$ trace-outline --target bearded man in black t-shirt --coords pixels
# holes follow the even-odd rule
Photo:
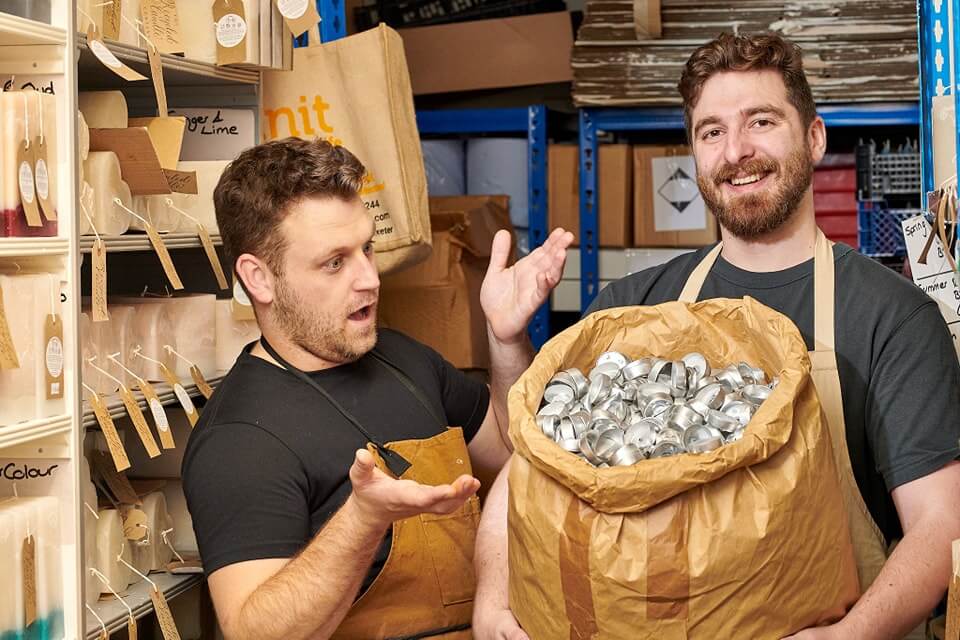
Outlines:
[[[797,47],[774,35],[744,36],[723,35],[692,53],[679,85],[702,198],[721,226],[723,246],[708,248],[611,283],[599,295],[587,312],[613,307],[657,304],[677,299],[736,298],[750,296],[792,318],[815,355],[812,372],[836,447],[847,445],[840,459],[850,459],[839,471],[849,479],[850,495],[845,495],[863,595],[845,618],[830,626],[797,631],[794,640],[900,638],[919,625],[943,597],[951,570],[951,541],[960,537],[960,463],[960,369],[948,330],[935,302],[910,282],[843,245],[830,246],[816,226],[811,185],[814,166],[823,156],[827,145],[824,121],[818,117]],[[479,578],[473,631],[478,639],[525,639],[507,604],[506,527],[507,473],[501,473],[488,497],[477,545]],[[836,288],[832,300],[825,296],[820,311],[814,310],[814,281],[819,277]],[[817,334],[815,316],[819,314],[824,335]],[[901,538],[887,559],[890,542]]]
[[[571,234],[559,230],[527,257],[507,267],[511,235],[503,230],[496,235],[480,297],[487,318],[491,357],[491,388],[462,374],[430,348],[393,331],[377,331],[378,273],[374,254],[375,226],[359,195],[366,170],[348,150],[322,141],[290,138],[247,149],[226,168],[214,192],[217,221],[232,267],[254,307],[262,337],[244,350],[209,402],[187,445],[182,468],[184,488],[217,616],[226,639],[293,640],[309,638],[470,637],[473,585],[472,551],[479,510],[477,477],[493,477],[510,454],[504,395],[532,359],[525,326],[560,277]]]

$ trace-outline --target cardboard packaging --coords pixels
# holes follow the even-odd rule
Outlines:
[[[572,81],[570,56],[573,46],[573,34],[569,15],[566,11],[509,18],[481,20],[400,30],[415,95],[519,86]]]
[[[634,182],[634,247],[695,247],[709,245],[719,240],[717,221],[709,211],[699,217],[703,225],[690,229],[664,229],[662,216],[658,222],[657,208],[671,207],[670,202],[678,203],[671,213],[689,214],[693,207],[702,206],[702,200],[694,182],[696,177],[691,161],[679,175],[675,170],[663,175],[661,164],[656,159],[673,157],[682,158],[690,154],[687,146],[638,146],[633,146]]]
[[[598,246],[612,248],[625,248],[633,245],[633,164],[630,144],[611,144],[599,146],[598,185],[599,208],[598,231]],[[579,151],[576,145],[558,145],[550,145],[548,152],[548,226],[550,230],[560,227],[573,232],[578,242],[580,229],[579,188]]]
[[[457,368],[465,369],[490,367],[485,319],[480,304],[480,288],[488,264],[493,237],[499,228],[511,230],[508,198],[504,196],[463,196],[459,197],[429,198],[434,251],[426,261],[405,270],[381,278],[379,317],[381,326],[397,330],[435,349]]]

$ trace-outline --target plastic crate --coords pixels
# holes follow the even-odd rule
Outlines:
[[[907,253],[901,224],[902,221],[922,213],[920,209],[889,209],[871,205],[871,203],[861,203],[858,218],[859,251],[865,255],[877,257],[894,257],[903,256]]]
[[[886,151],[878,153],[874,144],[861,144],[856,147],[858,200],[877,200],[888,196],[911,195],[919,195],[921,191],[920,156],[918,152],[906,151],[898,152]]]

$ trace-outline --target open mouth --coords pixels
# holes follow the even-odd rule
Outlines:
[[[370,304],[362,307],[348,316],[351,321],[362,322],[368,320],[374,314],[375,304]]]
[[[759,172],[748,175],[730,178],[724,181],[726,185],[733,188],[738,191],[750,190],[758,187],[765,182],[772,172]]]

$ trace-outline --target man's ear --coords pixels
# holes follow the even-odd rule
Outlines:
[[[808,141],[814,165],[818,164],[823,158],[826,152],[827,144],[827,134],[825,124],[822,118],[817,116],[811,124],[808,133]]]
[[[270,305],[274,299],[275,283],[274,275],[267,265],[259,258],[249,253],[244,253],[237,258],[235,265],[235,270],[252,302],[261,305]]]

